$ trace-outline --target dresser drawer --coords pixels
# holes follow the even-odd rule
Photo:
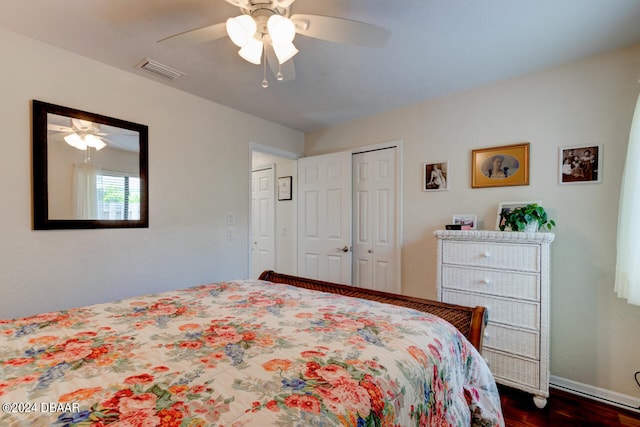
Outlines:
[[[532,331],[512,328],[502,325],[489,322],[485,330],[485,335],[483,345],[486,348],[501,350],[508,353],[516,354],[534,359],[539,359],[539,333]]]
[[[487,306],[489,322],[501,323],[514,326],[539,330],[540,322],[540,308],[538,303],[508,299],[497,297],[466,293],[447,289],[443,289],[442,294],[442,301],[449,303],[468,306]]]
[[[497,382],[500,382],[501,379],[518,383],[536,389],[540,387],[540,382],[539,363],[535,361],[519,358],[493,351],[486,348],[483,352],[483,356],[488,363],[489,367]]]
[[[535,301],[539,301],[540,297],[539,286],[540,279],[538,273],[522,273],[496,270],[446,265],[442,267],[441,287],[445,288],[454,289],[478,293],[504,296],[530,300]]]
[[[442,245],[442,262],[445,264],[451,264],[486,267],[535,272],[540,272],[540,246],[536,245],[501,243],[492,243],[460,241],[444,241]]]

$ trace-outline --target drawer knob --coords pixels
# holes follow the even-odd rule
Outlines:
[[[485,258],[489,258],[491,257],[491,253],[487,251],[483,253],[482,252],[482,256]]]
[[[486,330],[484,333],[484,337],[487,338],[489,338],[490,335],[489,334]]]
[[[480,281],[484,284],[488,284],[487,285],[491,283],[491,280],[487,278],[485,278]]]

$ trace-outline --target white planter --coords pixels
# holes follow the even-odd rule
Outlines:
[[[536,222],[532,222],[534,223],[530,223],[525,226],[524,232],[533,233],[538,231],[539,227],[538,223]]]

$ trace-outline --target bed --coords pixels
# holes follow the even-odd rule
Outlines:
[[[244,426],[504,426],[495,380],[479,354],[484,323],[484,308],[468,308],[264,271],[258,280],[234,280],[10,320],[0,320],[0,426],[102,427],[111,426],[239,427]]]

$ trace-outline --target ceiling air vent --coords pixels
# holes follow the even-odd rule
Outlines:
[[[155,61],[148,58],[144,58],[136,67],[163,78],[171,80],[174,80],[185,75],[185,73]]]

